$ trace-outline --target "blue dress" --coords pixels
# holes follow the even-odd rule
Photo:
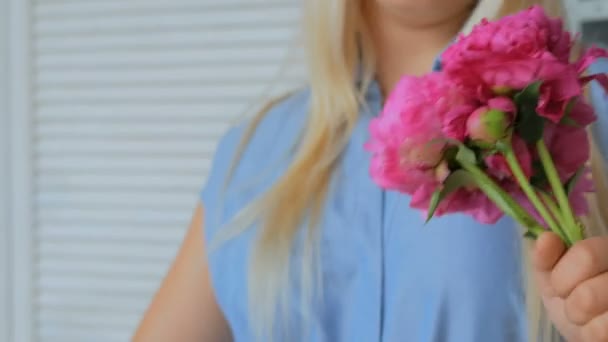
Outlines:
[[[312,303],[313,321],[310,328],[299,326],[297,292],[293,291],[289,318],[278,317],[279,325],[288,325],[294,337],[289,341],[336,342],[414,341],[485,342],[514,342],[527,340],[527,323],[522,271],[522,233],[511,220],[506,218],[493,225],[480,224],[468,216],[456,214],[435,218],[426,226],[421,212],[409,208],[409,197],[399,193],[382,190],[371,181],[368,171],[371,155],[362,148],[368,137],[368,123],[381,109],[382,97],[377,86],[373,84],[366,96],[367,105],[361,108],[360,117],[331,185],[320,227],[320,265],[323,282],[322,299]],[[225,187],[226,177],[246,125],[233,128],[221,139],[209,178],[202,192],[202,202],[205,209],[205,237],[209,242],[230,218],[271,186],[289,165],[291,149],[305,123],[310,92],[303,91],[288,98],[270,110],[257,129],[245,151],[230,183]],[[246,342],[255,340],[248,316],[247,270],[250,252],[255,240],[255,228],[224,244],[209,255],[212,282],[217,300],[231,328],[235,342]],[[608,112],[604,112],[600,124],[604,137],[608,136]]]

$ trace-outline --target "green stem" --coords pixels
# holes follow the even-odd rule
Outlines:
[[[512,172],[518,183],[525,194],[552,231],[559,235],[560,229],[552,217],[547,210],[545,206],[537,195],[535,190],[532,187],[528,180],[515,155],[511,146],[507,146],[504,150],[503,153]]]
[[[527,235],[537,239],[545,230],[530,214],[482,170],[477,165],[463,161],[459,161],[462,167],[471,174],[479,187],[497,206],[500,209],[506,214],[512,217],[521,225],[528,229]]]
[[[553,198],[544,192],[540,191],[539,194],[541,198],[555,219],[559,221],[563,220],[561,211],[560,211],[558,206],[555,202]],[[560,236],[560,238],[564,241],[568,247],[572,246],[572,243],[562,228],[558,224],[559,232],[555,232]]]
[[[564,230],[571,243],[575,243],[582,240],[582,232],[579,228],[568,198],[560,179],[559,175],[545,144],[543,138],[536,143],[537,150],[542,164],[553,192],[558,202],[560,210],[562,214],[561,216],[564,220],[565,225]]]

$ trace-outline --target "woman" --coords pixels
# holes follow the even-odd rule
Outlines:
[[[420,75],[431,71],[439,54],[459,31],[466,31],[483,17],[498,17],[531,5],[533,1],[505,0],[306,0],[310,88],[280,101],[251,124],[231,130],[220,143],[207,185],[180,253],[135,337],[136,341],[381,341],[477,341],[508,342],[528,340],[528,335],[555,342],[561,334],[567,341],[608,342],[608,238],[589,238],[568,251],[554,234],[546,233],[532,247],[531,274],[537,282],[525,289],[521,255],[529,254],[527,246],[521,246],[521,231],[508,218],[489,228],[461,214],[434,219],[424,230],[421,215],[408,207],[408,196],[379,189],[368,176],[369,154],[362,148],[368,137],[368,122],[382,107],[382,94],[387,94],[403,74]],[[590,200],[594,210],[588,233],[603,235],[608,208],[599,212],[598,199],[605,200],[604,194]],[[598,187],[606,185],[597,154],[593,160]],[[546,10],[557,11],[557,1],[546,1]],[[535,314],[536,309],[541,297],[544,304],[541,314]]]

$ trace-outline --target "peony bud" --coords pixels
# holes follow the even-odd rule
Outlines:
[[[451,172],[448,165],[447,161],[443,161],[439,163],[435,169],[435,175],[437,180],[441,183],[443,183],[447,178],[450,174]]]
[[[432,167],[440,163],[443,157],[443,153],[445,148],[445,142],[441,141],[436,141],[414,142],[410,140],[406,140],[401,144],[399,151],[401,165],[412,167]]]
[[[482,107],[473,112],[466,122],[467,133],[471,140],[472,140],[481,147],[491,147],[499,140],[503,138],[507,135],[507,131],[510,125],[510,115],[497,109],[491,109],[487,107]]]
[[[513,89],[507,86],[493,86],[492,89],[493,93],[500,96],[507,96],[513,93]]]

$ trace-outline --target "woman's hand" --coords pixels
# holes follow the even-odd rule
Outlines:
[[[536,242],[533,252],[533,260],[536,278],[543,301],[550,317],[560,333],[570,342],[608,342],[608,237],[591,238],[578,243],[568,250],[556,234],[550,233],[544,233]]]

